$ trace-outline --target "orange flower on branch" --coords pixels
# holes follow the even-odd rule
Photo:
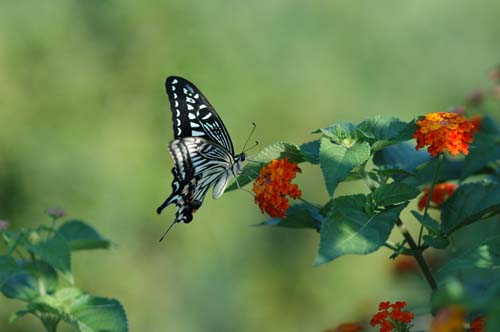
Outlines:
[[[436,184],[432,193],[431,202],[436,204],[437,208],[441,205],[453,194],[457,187],[457,185],[450,183],[442,183],[440,184]],[[430,188],[426,188],[423,192],[424,192],[423,196],[420,199],[418,203],[418,208],[423,211],[429,198],[429,194]]]
[[[485,330],[485,322],[484,317],[480,316],[474,319],[470,325],[470,328],[471,332],[484,332]]]
[[[474,126],[472,130],[472,134],[474,134],[480,130],[481,128],[482,120],[482,116],[478,115],[476,116],[475,116],[470,119],[470,124],[471,122]]]
[[[362,326],[355,322],[347,322],[339,325],[337,327],[325,330],[324,332],[359,332],[364,331],[364,328]]]
[[[379,303],[379,311],[371,318],[370,325],[374,327],[378,324],[380,327],[379,332],[392,332],[395,327],[397,328],[397,331],[408,331],[411,325],[410,324],[414,318],[414,314],[406,310],[402,312],[402,310],[407,304],[406,302],[398,301],[392,304],[388,301],[384,301]]]
[[[463,116],[459,114],[451,112],[439,112],[435,113],[430,113],[426,114],[424,119],[417,121],[418,128],[413,136],[417,141],[417,150],[426,146],[432,157],[433,157],[447,150],[453,155],[457,155],[460,153],[468,154],[468,145],[473,141],[472,134],[474,125]]]
[[[262,212],[266,212],[272,217],[285,217],[289,204],[287,196],[297,200],[301,195],[301,191],[296,184],[291,184],[291,180],[295,178],[297,172],[302,172],[296,163],[290,162],[286,158],[272,160],[269,164],[261,168],[259,175],[256,179],[253,186],[253,190],[255,194],[255,201],[259,206]]]
[[[465,320],[464,322],[466,312],[461,306],[453,305],[440,310],[436,315],[431,323],[430,332],[465,332]]]

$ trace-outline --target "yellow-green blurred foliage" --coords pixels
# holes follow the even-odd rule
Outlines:
[[[0,216],[10,220],[12,229],[50,221],[42,211],[53,204],[64,206],[69,216],[88,221],[115,244],[110,251],[74,253],[72,263],[77,284],[95,295],[119,298],[127,312],[131,331],[241,331],[318,331],[374,312],[377,301],[385,299],[414,299],[428,289],[422,284],[395,283],[389,273],[386,249],[370,256],[344,258],[316,269],[312,265],[319,238],[315,232],[249,227],[265,218],[245,191],[228,192],[217,202],[208,197],[191,225],[177,225],[162,244],[158,238],[173,218],[173,207],[158,217],[154,210],[170,192],[172,162],[165,146],[172,137],[170,110],[163,86],[166,75],[182,75],[197,84],[216,108],[231,132],[236,150],[240,150],[253,122],[258,123],[255,137],[263,146],[281,140],[300,143],[313,139],[312,130],[339,120],[357,121],[376,114],[399,116],[405,120],[426,112],[441,111],[460,104],[471,90],[487,84],[487,72],[500,58],[500,2],[414,1],[301,1],[279,0],[255,1],[171,1],[94,0],[2,1],[0,7]],[[42,325],[33,317],[24,318],[11,325],[7,323],[9,313],[22,307],[22,303],[0,297],[0,331],[41,331]],[[298,180],[308,201],[326,202],[327,197],[319,169],[305,166]],[[343,186],[344,193],[354,188]]]

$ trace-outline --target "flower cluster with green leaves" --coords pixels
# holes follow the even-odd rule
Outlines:
[[[433,311],[456,303],[485,315],[488,332],[500,331],[500,278],[491,281],[500,265],[500,234],[485,230],[474,242],[459,248],[452,244],[455,234],[475,224],[491,225],[496,223],[496,229],[500,231],[500,129],[494,118],[487,115],[498,113],[500,94],[489,91],[468,99],[465,108],[457,108],[449,112],[433,112],[406,122],[394,117],[376,116],[356,124],[342,121],[314,131],[315,139],[299,145],[283,142],[273,144],[265,148],[252,159],[258,163],[248,164],[237,180],[239,186],[247,184],[258,174],[254,184],[255,201],[271,218],[261,225],[316,230],[319,234],[319,246],[314,265],[323,264],[349,254],[366,255],[384,247],[391,251],[390,259],[400,256],[412,256],[431,288]],[[306,194],[291,182],[300,170],[298,165],[305,163],[318,166],[321,170],[329,199],[325,202],[310,202],[305,199]],[[454,253],[438,271],[432,271],[423,254],[430,248],[439,249],[453,248]],[[489,275],[480,294],[472,290],[473,285],[459,278],[463,271],[473,269]],[[335,195],[340,183],[362,181],[369,190],[353,195]],[[393,228],[398,228],[402,236],[398,242],[388,241]],[[419,223],[419,231],[412,235],[406,226],[410,223]],[[387,328],[392,323],[384,321],[386,331],[409,331],[409,326],[399,329]],[[288,198],[298,199],[289,207]],[[235,190],[238,185],[232,185],[228,190]],[[281,207],[278,214],[275,207]]]
[[[61,321],[71,324],[80,332],[95,332],[99,331],[120,332],[128,332],[128,323],[124,309],[118,300],[91,295],[76,287],[71,269],[71,257],[73,252],[82,250],[105,249],[110,248],[110,241],[104,238],[90,225],[80,220],[68,220],[61,223],[57,220],[63,217],[64,211],[59,208],[52,208],[47,210],[47,214],[53,219],[51,225],[43,225],[33,228],[23,228],[19,231],[9,230],[9,223],[5,220],[0,223],[0,236],[5,244],[6,252],[0,253],[0,291],[5,297],[19,300],[26,303],[25,308],[12,314],[11,322],[30,313],[40,319],[47,332],[56,332]]]

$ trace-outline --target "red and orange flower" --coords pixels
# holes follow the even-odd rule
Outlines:
[[[379,303],[379,311],[371,318],[370,325],[374,327],[378,324],[380,327],[379,332],[392,332],[394,328],[397,328],[397,331],[407,331],[414,317],[414,314],[406,310],[401,310],[406,307],[407,303],[406,302],[398,301],[392,304],[388,301],[384,301]]]
[[[255,194],[255,201],[259,206],[262,212],[265,212],[272,217],[285,217],[289,204],[287,196],[297,200],[301,195],[301,191],[296,184],[291,184],[291,180],[295,178],[296,174],[301,171],[297,164],[289,161],[288,158],[272,160],[269,164],[261,168],[259,175],[255,181],[253,186],[253,190]]]
[[[450,183],[441,183],[434,186],[433,192],[431,198],[431,202],[435,204],[437,208],[442,205],[454,192],[457,188],[457,185]],[[429,198],[429,194],[430,188],[426,188],[423,192],[424,194],[420,199],[418,203],[418,208],[422,211],[425,207]]]
[[[453,155],[458,155],[459,153],[468,154],[468,148],[474,137],[472,137],[474,125],[463,116],[453,112],[438,112],[436,113],[430,113],[426,114],[424,119],[417,121],[418,128],[413,136],[417,141],[417,150],[426,146],[432,158],[447,150]]]
[[[464,308],[460,306],[456,305],[452,305],[438,311],[431,324],[430,331],[433,332],[465,332],[465,318],[466,312]]]
[[[484,332],[485,330],[485,322],[484,317],[480,316],[478,317],[477,317],[471,322],[470,327],[471,332]]]

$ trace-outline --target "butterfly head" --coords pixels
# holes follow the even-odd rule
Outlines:
[[[245,153],[241,153],[238,157],[237,159],[239,162],[243,162],[245,161],[247,157]]]

